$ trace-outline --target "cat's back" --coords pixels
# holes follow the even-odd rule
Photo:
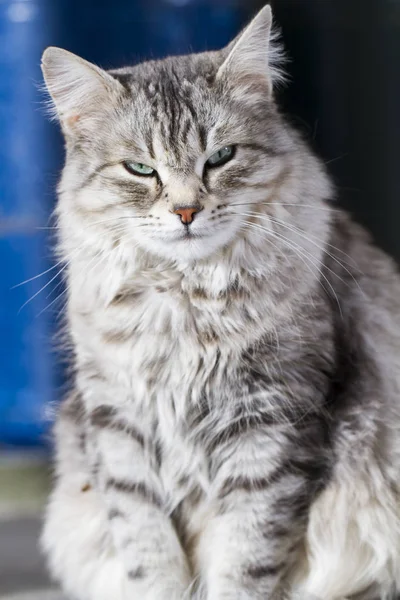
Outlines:
[[[327,270],[326,274],[344,304],[343,308],[347,311],[358,311],[359,327],[366,327],[366,332],[377,327],[387,329],[388,338],[400,338],[400,273],[398,265],[390,256],[377,246],[369,233],[346,213],[338,210],[334,214],[330,238],[326,248],[326,254],[325,265]],[[400,356],[400,345],[397,350]]]
[[[338,360],[348,382],[348,392],[344,410],[353,416],[342,420],[344,430],[348,427],[348,423],[354,421],[366,439],[368,429],[378,442],[379,452],[391,456],[390,463],[397,473],[400,468],[400,445],[397,440],[400,423],[400,276],[398,267],[393,259],[377,246],[368,232],[343,212],[337,211],[333,220],[331,238],[326,248],[325,273],[337,295],[331,300],[336,318]]]

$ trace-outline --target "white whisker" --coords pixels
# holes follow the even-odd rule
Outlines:
[[[343,251],[339,248],[332,244],[314,236],[312,238],[320,242],[336,251],[344,256],[352,262],[346,262],[348,265],[358,270],[359,274],[363,274],[359,267],[355,261],[350,255]],[[270,204],[274,204],[282,206],[288,206],[279,202],[277,203],[260,203],[265,205]],[[256,211],[252,211],[259,216],[263,214]],[[310,205],[299,205],[302,206],[312,206]],[[267,215],[263,215],[266,216],[271,217],[273,216]],[[293,206],[299,206],[294,204]],[[275,215],[273,218],[277,218]],[[244,203],[247,204],[252,204],[250,203]],[[327,210],[326,208],[322,210]]]
[[[12,290],[26,284],[39,278],[55,269],[56,267],[65,262],[65,259],[61,259],[61,260],[57,262],[57,263],[46,270],[37,275],[30,278],[22,282],[15,285],[10,288]]]
[[[268,240],[268,242],[272,247],[276,249],[283,258],[285,258],[286,262],[290,262],[287,256],[283,251],[281,248],[280,248],[270,240]],[[247,230],[250,223],[246,221],[245,222],[239,229],[242,230],[242,229],[246,231]],[[262,233],[258,230],[256,228],[255,233],[258,233],[265,241],[265,236],[262,236]]]
[[[87,274],[100,264],[106,256],[103,253],[100,258],[94,266],[93,263],[98,257],[100,253],[96,253],[85,267],[86,274]],[[43,314],[47,310],[56,302],[66,293],[70,290],[70,284],[67,284],[64,290],[51,302],[36,315],[36,319]],[[46,299],[54,292],[57,287],[63,283],[62,280],[52,291],[46,298]]]
[[[319,267],[313,256],[303,248],[291,240],[289,240],[284,236],[278,232],[272,231],[261,225],[247,222],[251,226],[259,228],[264,231],[268,234],[280,240],[290,248],[301,257],[305,257],[317,270],[329,286],[336,300],[341,315],[342,317],[342,312],[339,300],[335,290],[332,285],[328,279]],[[311,272],[312,272],[309,266],[308,266]],[[326,292],[328,291],[324,288]]]
[[[70,260],[73,256],[76,253],[84,247],[83,245],[73,250],[68,257],[64,257],[55,264],[50,267],[44,271],[21,282],[15,285],[10,288],[12,290],[19,287],[31,282],[43,276],[52,271],[67,260]],[[122,219],[128,219],[141,218],[143,217],[127,216],[120,216],[104,220],[96,221],[87,226],[89,227],[94,226],[101,223],[105,223],[113,221],[118,221]],[[57,227],[50,227],[36,228],[39,229],[59,229],[58,225]],[[20,310],[23,308],[22,306]]]
[[[26,306],[36,297],[43,291],[68,267],[69,263],[69,260],[56,274],[52,279],[46,283],[43,287],[29,298],[20,308],[18,312],[19,315],[22,310],[25,306]]]
[[[284,227],[291,231],[292,231],[304,239],[308,241],[320,250],[326,254],[342,268],[343,268],[352,279],[361,292],[364,293],[358,281],[345,265],[343,261],[341,261],[330,252],[323,247],[318,244],[312,239],[304,234],[299,228],[295,226],[289,225],[278,219],[272,218],[273,222],[280,226]],[[344,283],[348,285],[343,279],[326,265],[324,265],[328,270],[334,274]]]
[[[333,260],[342,268],[346,271],[360,290],[362,290],[358,282],[354,276],[346,267],[343,262],[336,258],[333,254],[328,251],[322,246],[318,244],[312,239],[308,236],[299,228],[291,224],[286,223],[278,218],[261,214],[256,212],[249,212],[247,213],[241,213],[245,216],[250,216],[259,218],[270,221],[293,232],[301,237],[329,256]],[[324,264],[325,267],[335,275],[346,285],[348,285],[340,276]]]
[[[258,201],[248,201],[250,202],[238,203],[233,203],[228,206],[252,206],[254,207],[258,205],[264,205],[268,206],[272,205],[283,206],[287,206],[305,208],[310,208],[323,211],[330,212],[341,212],[340,209],[337,209],[329,207],[323,207],[316,205],[312,205],[300,203],[286,203],[270,201],[256,202]]]

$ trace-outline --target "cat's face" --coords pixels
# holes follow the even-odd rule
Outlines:
[[[66,136],[68,155],[61,191],[73,193],[73,202],[88,226],[118,242],[131,243],[165,258],[190,260],[203,258],[228,244],[248,230],[252,207],[267,200],[282,176],[285,166],[282,157],[291,150],[272,98],[272,73],[269,44],[271,19],[270,10],[265,8],[238,39],[223,51],[168,59],[106,73],[83,60],[59,49],[47,49],[43,62],[45,76]]]

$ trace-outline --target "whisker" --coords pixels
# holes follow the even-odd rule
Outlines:
[[[43,287],[28,299],[20,308],[17,314],[21,314],[20,313],[25,306],[26,306],[36,297],[43,291],[68,267],[69,263],[69,260],[56,274],[52,279],[46,283]]]
[[[350,153],[346,153],[342,154],[337,157],[329,160],[323,163],[326,165],[328,165],[344,158],[348,156],[349,154]]]
[[[285,259],[287,263],[290,263],[288,256],[283,252],[282,248],[280,248],[270,240],[268,240],[268,243],[279,252],[280,255]],[[249,226],[253,224],[246,221],[244,224],[239,227],[239,230],[242,230],[247,231]],[[254,232],[259,234],[265,241],[265,236],[262,236],[262,233],[257,229],[256,228]]]
[[[339,310],[341,316],[342,316],[342,312],[339,300],[335,290],[332,285],[328,279],[319,267],[313,256],[308,252],[297,244],[291,240],[287,240],[285,236],[274,230],[273,232],[265,227],[261,225],[253,223],[247,223],[252,226],[259,228],[279,240],[280,240],[295,252],[300,257],[304,257],[316,268],[320,275],[325,280],[332,292],[336,300]],[[324,288],[326,292],[328,291]]]
[[[104,253],[97,253],[92,258],[86,266],[85,264],[85,270],[86,274],[93,270],[96,267],[102,262],[106,256]],[[56,302],[66,293],[70,290],[70,284],[67,284],[64,290],[51,302],[36,315],[36,318],[38,318]],[[94,266],[93,263],[99,256],[100,254],[100,258]],[[56,287],[59,287],[63,282],[62,280]],[[56,288],[53,289],[51,293],[55,291]],[[45,299],[49,298],[50,293]],[[89,269],[89,271],[86,270]]]
[[[38,318],[47,310],[56,302],[68,291],[68,287],[66,287],[61,293],[57,295],[57,297],[44,308],[36,315],[36,318]],[[49,296],[45,297],[48,298]]]
[[[340,260],[322,246],[318,245],[315,241],[307,236],[298,228],[287,224],[278,219],[272,218],[272,219],[276,224],[296,233],[296,234],[305,239],[326,254],[333,260],[342,268],[346,271],[346,272],[352,279],[361,292],[364,293],[359,283],[351,271],[346,267],[344,262]],[[325,264],[324,266],[338,277],[347,285],[349,285]]]
[[[31,282],[41,277],[50,272],[56,268],[66,260],[66,258],[63,258],[54,265],[42,272],[15,285],[10,288],[11,290]],[[91,223],[86,227],[94,226],[98,224],[127,219],[143,218],[144,217],[126,216],[120,216],[118,217],[113,217],[109,219],[102,220]],[[36,229],[51,229],[55,230],[60,228],[57,226],[55,227],[39,227]],[[73,251],[73,253],[77,252],[82,246]],[[71,255],[68,257],[70,258],[73,256]]]
[[[127,220],[142,219],[146,217],[131,215],[119,215],[121,216],[110,217],[107,219],[105,219],[93,222],[88,224],[87,227],[89,227],[100,224],[107,223],[112,221]]]
[[[62,277],[61,279],[50,292],[46,295],[46,299],[50,299],[49,298],[64,282],[64,280]]]
[[[34,229],[38,230],[57,230],[60,228],[57,226],[39,226]]]
[[[46,270],[37,275],[30,278],[22,282],[15,285],[10,288],[12,290],[26,284],[39,278],[53,270],[58,266],[64,262],[65,262],[65,259],[63,258],[54,265]]]
[[[20,314],[23,308],[28,304],[43,291],[67,268],[70,263],[72,259],[81,253],[87,247],[83,244],[77,248],[76,248],[65,257],[63,258],[55,265],[42,274],[38,275],[23,283],[36,279],[45,273],[50,271],[61,264],[65,263],[65,265],[39,290],[28,299],[20,308],[17,314]],[[23,285],[22,284],[17,285]]]
[[[269,206],[273,205],[280,206],[287,206],[305,208],[312,208],[318,210],[329,212],[343,212],[339,209],[337,209],[330,207],[323,207],[315,205],[304,204],[300,203],[285,203],[269,201],[264,202],[260,202],[250,201],[251,202],[237,203],[233,203],[228,206],[251,206],[264,205]]]
[[[84,226],[87,227],[91,227],[96,225],[99,224],[105,223],[116,220],[133,219],[140,219],[147,218],[143,216],[127,215],[120,216],[122,215],[114,217],[112,217],[105,219],[99,220],[88,224]],[[41,230],[59,230],[61,226],[55,226],[51,227],[47,226],[48,227],[36,227],[36,229]]]
[[[341,317],[343,317],[341,306],[336,292],[334,288],[326,276],[318,265],[313,256],[309,252],[305,251],[299,245],[294,243],[294,251],[296,251],[300,254],[305,256],[314,266],[316,268],[320,275],[326,282],[331,290],[334,297],[338,306],[339,312]],[[285,236],[275,231],[274,234],[277,234],[284,243],[288,244],[289,242]],[[329,297],[329,294],[324,285],[320,282],[323,288]],[[331,269],[327,269],[333,273],[334,273]],[[343,281],[340,277],[338,278]]]
[[[286,246],[293,250],[294,253],[299,256],[299,258],[303,261],[305,265],[312,274],[314,274],[309,265],[307,261],[309,258],[306,256],[307,260],[302,256],[295,247],[291,245],[285,238],[278,237],[278,235],[274,232],[254,223],[246,222],[247,226],[253,228],[254,230],[259,232],[259,230],[266,232],[272,237],[278,240],[283,242]],[[269,238],[267,242],[277,249],[277,246],[273,244]],[[329,292],[324,288],[327,294]],[[281,253],[282,253],[282,250],[278,248]],[[321,270],[317,268],[318,272]],[[322,287],[324,287],[322,283]]]
[[[279,219],[275,217],[263,215],[254,211],[249,213],[243,213],[244,216],[253,216],[273,222],[295,233],[312,244],[317,248],[328,255],[333,260],[348,273],[358,287],[362,291],[359,283],[354,276],[346,267],[343,263],[332,254],[328,251],[322,246],[318,245],[315,241],[308,236],[304,234],[301,229],[291,224],[290,225]],[[344,283],[348,285],[340,276],[330,269],[325,264],[325,267],[337,276]]]
[[[329,247],[338,252],[350,260],[351,262],[345,263],[355,268],[359,271],[360,275],[364,273],[359,269],[359,267],[353,258],[348,254],[336,246],[321,239],[313,235],[313,239],[319,241],[325,245],[329,246]],[[275,204],[285,206],[285,204],[275,203],[260,203],[263,204]],[[259,216],[263,214],[256,211],[252,211]],[[273,218],[278,219],[269,215],[262,215],[264,216],[268,216],[268,218]],[[312,206],[310,205],[299,205],[302,206]],[[291,226],[296,227],[292,223]],[[295,203],[293,206],[297,206]],[[326,210],[331,210],[329,209],[323,209]]]

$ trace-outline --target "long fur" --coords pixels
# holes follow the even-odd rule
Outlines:
[[[322,164],[279,114],[272,92],[276,70],[268,59],[271,13],[267,7],[226,50],[155,61],[106,73],[63,50],[48,49],[43,60],[45,78],[56,107],[66,139],[66,162],[58,192],[59,251],[68,271],[67,315],[74,372],[71,394],[62,402],[56,425],[56,478],[47,513],[42,542],[53,574],[70,597],[79,600],[350,600],[387,600],[400,590],[399,415],[400,387],[400,281],[395,265],[333,201],[334,191]],[[221,148],[234,145],[232,159],[212,169],[207,160]],[[156,173],[148,177],[132,174],[132,162],[149,165]],[[184,226],[177,211],[189,206],[196,210],[192,224]]]

